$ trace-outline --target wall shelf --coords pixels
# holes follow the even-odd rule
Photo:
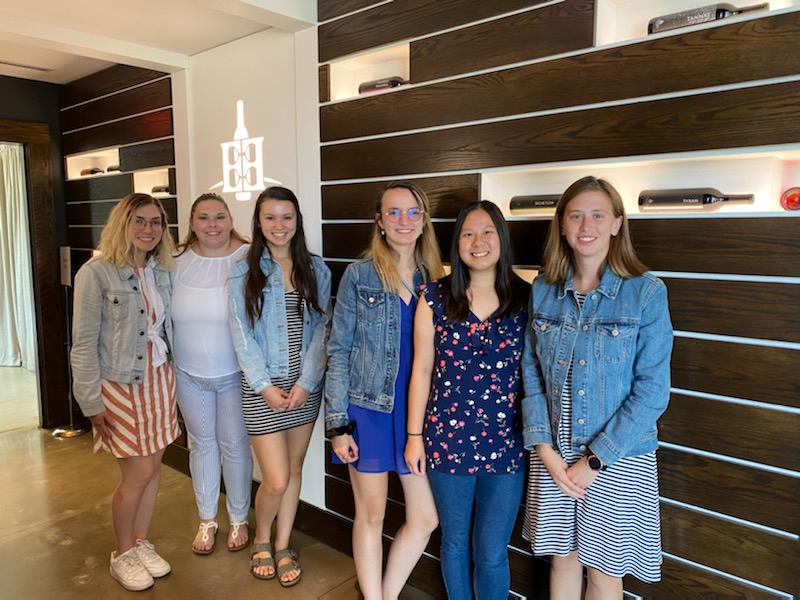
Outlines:
[[[330,96],[333,101],[359,97],[358,87],[360,83],[388,77],[400,76],[408,82],[409,78],[409,44],[402,44],[359,55],[343,60],[330,63]],[[387,92],[399,88],[388,88]]]

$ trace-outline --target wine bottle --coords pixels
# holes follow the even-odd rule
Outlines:
[[[95,167],[91,167],[93,168],[86,168],[81,170],[80,173],[81,176],[88,176],[93,175],[105,173],[104,172],[102,168]]]
[[[551,194],[547,195],[521,195],[512,197],[510,201],[510,213],[516,213],[530,210],[541,209],[548,209],[555,208],[560,198],[559,194]]]
[[[359,94],[367,94],[401,86],[409,82],[398,76],[394,76],[385,78],[363,82],[359,86],[358,90]]]
[[[158,186],[154,186],[150,189],[152,194],[161,193],[169,193],[169,186],[167,185],[156,185]]]
[[[106,172],[108,173],[113,172],[120,171],[120,165],[111,165],[106,168]]]
[[[698,24],[710,22],[745,13],[769,9],[769,3],[764,3],[738,8],[728,3],[716,3],[710,5],[654,18],[648,22],[648,34],[652,34]]]
[[[753,194],[733,195],[724,195],[714,188],[696,188],[692,189],[648,190],[640,192],[638,203],[641,210],[664,210],[687,209],[701,210],[710,205],[725,202],[753,202],[754,198]]]

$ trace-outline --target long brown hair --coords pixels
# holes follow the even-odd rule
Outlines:
[[[648,269],[637,256],[631,240],[629,226],[622,199],[619,193],[608,181],[590,176],[586,176],[571,184],[562,195],[557,205],[555,214],[549,228],[543,255],[543,273],[547,282],[551,284],[561,284],[565,282],[570,268],[575,263],[572,249],[561,234],[561,227],[568,203],[582,192],[593,190],[603,192],[610,200],[614,218],[622,217],[622,225],[617,235],[611,237],[607,259],[607,263],[615,274],[623,279],[642,275]]]
[[[252,243],[246,255],[248,271],[244,287],[245,312],[251,327],[261,317],[263,306],[263,291],[269,274],[261,270],[260,259],[267,245],[260,224],[260,210],[263,203],[268,200],[288,201],[294,205],[297,220],[295,233],[290,242],[290,253],[293,264],[291,278],[301,298],[306,304],[319,313],[324,312],[319,303],[317,284],[312,264],[312,256],[307,247],[304,232],[302,215],[297,198],[293,192],[287,188],[274,186],[266,189],[259,196],[255,204],[252,222]]]
[[[176,248],[178,255],[182,254],[194,243],[198,240],[196,233],[191,226],[191,223],[197,207],[199,203],[208,200],[213,200],[221,203],[224,207],[226,213],[232,219],[229,207],[224,199],[221,195],[211,192],[207,192],[200,195],[193,203],[191,207],[189,222],[190,224],[189,231],[185,238]],[[230,236],[244,244],[249,241],[244,237],[234,228],[232,228]]]
[[[126,196],[114,207],[104,228],[101,233],[99,248],[104,259],[119,267],[134,266],[133,254],[134,248],[128,233],[130,223],[134,219],[136,211],[143,206],[154,205],[159,211],[163,225],[161,239],[155,249],[148,253],[147,257],[154,257],[157,264],[166,269],[170,269],[173,264],[173,256],[175,248],[174,242],[168,228],[167,214],[161,202],[156,198],[147,194],[139,193],[133,193]]]
[[[397,254],[389,245],[384,236],[378,223],[382,212],[382,204],[385,193],[392,189],[406,189],[413,195],[418,205],[423,211],[423,224],[422,231],[416,242],[415,251],[415,261],[424,282],[441,278],[444,274],[438,242],[435,235],[430,217],[430,204],[426,193],[416,184],[406,181],[398,181],[387,184],[377,196],[372,238],[370,245],[363,255],[366,258],[371,258],[384,288],[394,294],[398,294],[403,282],[397,270]]]

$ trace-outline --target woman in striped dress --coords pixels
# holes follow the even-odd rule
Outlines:
[[[286,588],[299,583],[302,571],[295,552],[289,548],[289,539],[299,502],[302,468],[312,430],[320,408],[322,387],[326,364],[326,345],[329,329],[331,273],[320,257],[310,254],[306,246],[302,217],[296,196],[287,188],[273,187],[262,192],[256,203],[253,217],[252,242],[245,259],[233,264],[228,286],[231,330],[235,350],[244,376],[242,387],[244,421],[263,477],[256,496],[256,528],[250,568],[253,575],[261,579],[277,579]],[[275,519],[277,524],[273,550],[271,531]]]
[[[657,437],[656,422],[667,406],[670,387],[669,369],[672,337],[665,284],[646,271],[633,250],[623,204],[618,192],[605,180],[587,176],[574,183],[561,195],[545,246],[543,272],[534,280],[523,363],[523,418],[525,447],[531,451],[527,503],[523,532],[535,554],[552,556],[550,585],[552,598],[581,598],[584,566],[588,570],[586,598],[622,598],[622,577],[630,574],[646,582],[659,581],[661,560],[659,500],[656,460]]]
[[[95,452],[108,451],[114,455],[121,470],[121,480],[112,497],[112,513],[117,549],[111,553],[110,574],[126,589],[137,591],[153,586],[153,578],[168,574],[171,566],[158,555],[147,537],[159,487],[161,461],[165,448],[180,435],[177,419],[174,375],[168,357],[172,344],[169,273],[174,247],[171,236],[164,233],[167,226],[166,214],[159,200],[145,194],[130,194],[115,206],[101,235],[100,248],[102,255],[93,258],[80,268],[75,280],[73,339],[71,358],[74,395],[84,413],[93,423]]]

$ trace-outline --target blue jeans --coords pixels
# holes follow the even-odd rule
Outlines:
[[[441,552],[442,573],[449,600],[473,600],[473,584],[477,600],[507,600],[510,587],[510,577],[507,548],[520,506],[524,484],[524,473],[469,476],[447,474],[428,469],[428,476],[439,515],[442,533]],[[471,578],[470,558],[476,564]]]

